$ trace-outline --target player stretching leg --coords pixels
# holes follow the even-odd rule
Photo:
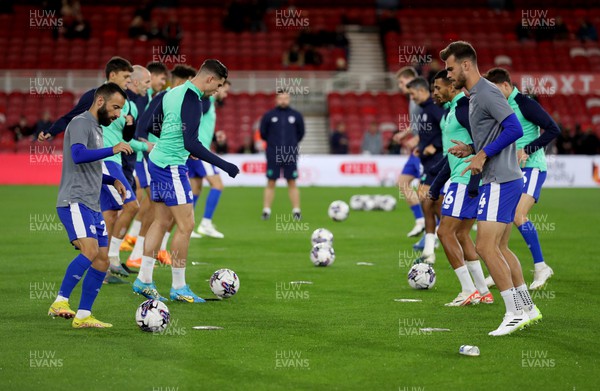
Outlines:
[[[546,158],[544,148],[555,138],[560,134],[560,129],[549,114],[535,101],[520,93],[511,81],[509,72],[501,68],[490,69],[484,77],[488,80],[497,85],[507,99],[509,104],[516,114],[523,128],[524,135],[516,142],[517,156],[521,164],[525,182],[516,212],[514,222],[528,246],[534,260],[534,280],[528,289],[534,290],[541,288],[553,274],[553,270],[544,261],[536,227],[527,217],[534,204],[538,202],[542,186],[546,178],[547,170]],[[544,129],[544,133],[540,136],[540,129]]]
[[[419,195],[425,218],[425,242],[423,252],[419,260],[431,264],[435,263],[436,217],[439,217],[439,202],[426,202],[426,195],[435,177],[430,172],[443,158],[442,139],[440,125],[444,110],[433,102],[427,80],[421,77],[417,77],[407,85],[411,99],[421,107],[422,113],[418,119],[419,143],[415,151],[418,155],[422,165],[424,173],[421,179],[421,185],[419,188]]]
[[[407,235],[407,237],[415,237],[421,234],[425,229],[425,220],[419,199],[417,194],[413,189],[411,185],[414,180],[421,177],[421,163],[418,157],[413,153],[413,149],[418,145],[418,130],[416,125],[422,109],[415,102],[410,99],[407,84],[418,76],[417,71],[411,66],[401,68],[397,73],[396,76],[400,92],[409,98],[409,127],[394,136],[396,142],[400,143],[406,136],[413,135],[406,142],[411,152],[407,161],[398,180],[398,186],[410,208],[415,219],[415,225]]]
[[[199,160],[189,159],[186,163],[189,169],[190,182],[194,196],[194,209],[202,188],[202,181],[204,177],[209,183],[211,188],[207,197],[203,218],[197,229],[197,233],[193,232],[191,237],[200,237],[203,235],[215,238],[223,238],[224,236],[221,232],[217,231],[212,221],[213,214],[218,204],[223,188],[223,184],[218,169],[213,165]],[[209,146],[213,140],[216,123],[216,117],[215,102],[224,100],[227,96],[230,84],[227,80],[224,84],[214,95],[207,98],[203,96],[202,103],[204,112],[202,117],[201,126],[199,130],[199,141],[204,145]]]
[[[109,238],[109,249],[110,273],[127,277],[128,273],[121,264],[120,255],[120,247],[129,226],[139,208],[139,204],[131,186],[123,174],[122,158],[112,156],[103,160],[103,172],[120,180],[127,189],[126,197],[124,201],[107,186],[103,186],[101,193],[101,207],[106,224]],[[136,105],[128,99],[125,104],[120,117],[103,130],[104,146],[112,146],[124,141],[124,136],[126,127],[134,126],[134,122],[137,118],[138,114]],[[150,73],[143,67],[136,65],[131,76],[132,83],[149,85]],[[129,142],[135,152],[150,151],[154,145],[148,142],[132,139]],[[145,93],[145,89],[141,92]]]
[[[105,224],[100,211],[99,199],[102,184],[113,186],[117,193],[124,199],[126,190],[123,184],[118,180],[102,173],[102,159],[122,152],[130,155],[133,151],[128,144],[122,143],[103,149],[102,126],[107,126],[119,116],[127,98],[125,93],[116,83],[108,83],[96,89],[92,106],[88,110],[72,119],[67,127],[64,140],[62,175],[58,194],[57,213],[68,234],[71,244],[81,252],[68,266],[57,297],[47,313],[52,317],[74,318],[72,325],[75,328],[100,328],[113,327],[110,323],[100,322],[91,313],[91,308],[100,290],[109,266],[108,257],[108,240]],[[73,290],[84,274],[80,304],[77,313],[70,309],[68,300]]]
[[[194,227],[193,198],[185,164],[189,155],[202,159],[221,168],[234,178],[239,172],[238,167],[223,160],[206,149],[198,139],[198,131],[201,120],[202,108],[201,99],[203,95],[210,96],[221,88],[228,74],[227,68],[217,60],[210,59],[205,61],[195,77],[165,94],[161,105],[153,113],[153,119],[163,118],[160,137],[155,147],[149,155],[148,162],[151,179],[151,193],[155,206],[155,218],[150,227],[145,239],[142,263],[138,276],[133,286],[133,291],[149,298],[167,301],[158,292],[152,279],[155,260],[154,256],[158,251],[164,234],[174,218],[177,227],[171,243],[172,257],[172,284],[170,295],[171,300],[193,303],[200,303],[205,301],[192,291],[185,281],[185,270],[190,238]]]
[[[161,92],[166,84],[169,72],[165,64],[158,62],[149,62],[146,66],[151,75],[149,88],[147,88],[143,95],[139,95],[133,99],[130,97],[135,103],[138,109],[138,113],[140,118],[148,107],[154,96]],[[149,209],[150,200],[144,198],[144,190],[139,188],[139,179],[136,183],[136,198],[141,201],[139,210],[134,220],[121,245],[121,251],[132,251],[140,231],[144,213]],[[137,171],[141,160],[138,153],[135,166]],[[154,143],[153,136],[149,137],[148,141]]]
[[[456,274],[462,289],[458,296],[445,306],[463,306],[472,304],[483,303],[489,304],[493,303],[493,297],[485,282],[484,274],[473,243],[469,235],[477,214],[477,199],[468,196],[467,189],[471,176],[470,171],[461,176],[462,171],[469,165],[462,159],[447,153],[446,157],[447,174],[441,173],[437,176],[430,189],[431,199],[437,199],[442,186],[449,179],[450,183],[446,192],[441,212],[442,216],[437,233],[449,261]],[[472,144],[468,119],[469,100],[463,92],[454,89],[451,82],[447,77],[447,70],[441,70],[434,78],[434,92],[440,102],[446,102],[448,111],[444,116],[441,122],[443,147],[446,152],[453,145],[451,140],[458,140],[468,145]]]
[[[445,64],[449,79],[453,82],[455,89],[468,88],[470,97],[469,117],[474,147],[454,139],[455,146],[450,148],[449,152],[460,158],[477,153],[465,161],[469,163],[461,174],[471,171],[475,175],[481,173],[483,183],[479,200],[476,250],[486,264],[505,302],[506,312],[500,326],[488,335],[499,336],[509,334],[541,319],[542,315],[534,304],[527,289],[519,261],[509,248],[508,243],[516,209],[523,185],[522,173],[518,164],[514,142],[523,135],[523,130],[516,116],[499,90],[495,85],[481,77],[478,69],[476,52],[468,42],[458,41],[452,43],[439,53]]]
[[[160,133],[159,129],[152,129],[153,125],[153,115],[157,107],[162,106],[162,101],[165,94],[172,88],[178,87],[187,81],[192,79],[196,74],[196,70],[190,66],[180,65],[176,65],[171,72],[172,78],[172,86],[165,91],[158,94],[152,99],[147,108],[141,116],[138,122],[136,130],[136,137],[140,139],[147,139],[155,144]],[[149,204],[143,218],[142,223],[136,244],[127,262],[128,267],[140,268],[143,254],[145,238],[148,230],[154,219],[154,203],[151,198],[151,193],[150,188],[151,178],[149,173],[147,155],[143,159],[136,167],[136,172],[139,172],[140,186],[144,188]],[[169,236],[173,226],[171,225],[167,232],[163,233],[163,238],[160,249],[156,258],[162,263],[166,265],[171,265],[172,263],[170,255],[166,249]]]

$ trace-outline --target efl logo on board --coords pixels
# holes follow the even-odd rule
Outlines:
[[[242,171],[243,173],[254,174],[262,174],[266,173],[266,162],[246,162],[242,164]]]
[[[343,163],[340,168],[341,173],[346,175],[363,174],[361,175],[368,174],[377,174],[378,171],[376,162],[352,162],[350,163]]]

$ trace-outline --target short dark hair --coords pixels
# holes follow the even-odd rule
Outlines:
[[[440,58],[445,62],[450,56],[454,55],[457,61],[468,59],[477,64],[477,57],[476,52],[472,45],[465,41],[456,41],[451,43],[444,49],[440,51]]]
[[[185,80],[192,78],[196,75],[196,71],[193,67],[185,65],[179,64],[174,67],[171,71],[171,75],[174,77]]]
[[[116,73],[120,72],[125,71],[133,72],[133,67],[129,61],[121,57],[115,56],[110,59],[107,63],[105,67],[105,74],[107,81],[111,72],[115,72]]]
[[[509,71],[503,68],[496,67],[498,68],[493,68],[488,71],[484,76],[484,78],[495,84],[500,84],[506,82],[512,86],[513,84],[511,80]]]
[[[410,66],[406,66],[401,68],[397,71],[396,76],[397,79],[401,77],[410,78],[414,78],[418,76],[418,73],[414,67]]]
[[[159,74],[157,75],[163,74],[168,75],[168,69],[166,65],[160,62],[149,62],[146,66],[146,67],[151,74]]]
[[[434,81],[440,79],[446,84],[452,83],[448,77],[448,73],[447,70],[443,69],[435,74],[432,81]]]
[[[423,77],[417,77],[410,82],[405,86],[409,89],[416,89],[421,88],[426,90],[429,91],[429,84],[427,80]]]
[[[199,72],[206,72],[214,74],[220,78],[227,79],[228,75],[228,70],[219,60],[215,59],[209,59],[204,61],[204,62],[200,68]]]
[[[101,95],[106,101],[116,93],[118,93],[125,99],[127,99],[127,96],[125,92],[118,84],[112,82],[108,82],[97,88],[94,94],[94,102]]]

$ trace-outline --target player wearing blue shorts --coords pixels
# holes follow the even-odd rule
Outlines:
[[[181,85],[187,81],[192,79],[196,74],[196,70],[190,66],[182,65],[176,65],[171,72],[172,78],[171,87],[153,97],[148,106],[138,121],[135,134],[138,139],[147,139],[151,142],[156,143],[160,134],[160,129],[153,129],[154,124],[153,119],[155,109],[162,106],[162,102],[165,95],[170,89]],[[139,169],[136,168],[141,185],[144,189],[148,203],[144,212],[139,232],[132,251],[127,261],[126,266],[134,268],[140,268],[143,254],[145,239],[148,230],[154,219],[155,214],[154,209],[154,203],[151,198],[150,183],[151,185],[151,178],[149,170],[147,154],[144,154],[143,158],[138,164]],[[173,221],[163,235],[160,248],[156,256],[157,260],[165,265],[172,265],[171,257],[167,249],[167,245],[174,223]]]
[[[457,41],[450,44],[440,52],[440,57],[444,61],[449,78],[453,83],[455,89],[467,88],[469,92],[469,121],[472,131],[473,147],[454,139],[455,146],[449,148],[449,153],[461,158],[476,154],[465,161],[469,163],[462,173],[469,171],[474,175],[482,173],[482,183],[477,213],[478,224],[476,251],[484,261],[498,288],[505,303],[506,311],[503,321],[497,329],[488,334],[494,336],[500,336],[509,334],[541,319],[542,315],[533,302],[529,294],[518,259],[508,246],[512,224],[523,187],[522,173],[518,164],[515,143],[524,133],[516,115],[498,88],[481,76],[477,67],[477,56],[475,50],[468,42]]]
[[[129,99],[135,103],[138,111],[138,117],[141,117],[148,107],[154,96],[161,92],[166,84],[169,73],[169,71],[165,64],[158,62],[151,62],[145,65],[151,76],[148,88],[144,85],[135,83],[131,84],[127,91]],[[135,155],[135,164],[134,168],[136,188],[136,196],[140,202],[140,208],[127,233],[120,247],[121,251],[132,251],[135,244],[141,228],[142,220],[146,212],[150,207],[150,201],[144,190],[140,185],[140,180],[144,180],[150,185],[146,176],[142,179],[138,176],[144,171],[144,166],[140,166],[140,153]],[[152,143],[156,141],[152,134],[147,140]],[[129,94],[133,90],[137,90],[136,94]],[[139,256],[141,264],[141,252]],[[145,165],[147,169],[147,161]]]
[[[534,205],[539,200],[541,189],[546,177],[547,169],[546,159],[544,148],[560,134],[560,129],[548,113],[534,100],[524,95],[512,84],[509,72],[501,68],[495,68],[488,71],[485,77],[499,88],[507,99],[509,104],[517,116],[523,128],[523,136],[516,141],[517,154],[524,176],[524,187],[516,210],[514,222],[528,246],[534,260],[534,279],[529,288],[533,290],[540,289],[553,274],[553,270],[545,263],[535,225],[530,221],[527,216]],[[545,129],[542,135],[540,129]]]
[[[197,238],[203,235],[215,238],[224,238],[223,234],[217,230],[212,221],[213,216],[217,206],[224,187],[217,167],[201,160],[188,159],[186,163],[189,170],[189,174],[194,200],[194,209],[201,191],[203,179],[207,180],[211,187],[207,198],[203,217],[195,232],[192,233],[192,238]],[[202,99],[203,114],[199,132],[199,140],[203,145],[210,146],[214,137],[216,122],[216,113],[215,104],[217,101],[222,102],[227,96],[230,85],[229,81],[225,81],[224,85],[213,95]]]
[[[51,306],[47,314],[54,317],[73,318],[73,328],[100,328],[113,327],[110,323],[100,322],[91,313],[91,308],[101,288],[109,266],[107,245],[108,241],[106,226],[100,211],[99,199],[102,184],[110,186],[124,199],[126,188],[121,181],[103,173],[101,160],[105,157],[133,152],[128,143],[119,143],[111,147],[103,148],[102,126],[107,126],[119,116],[126,100],[126,93],[116,83],[106,83],[95,91],[93,103],[89,110],[73,118],[67,127],[64,140],[62,172],[57,201],[57,212],[71,243],[80,253],[68,266],[55,302]],[[70,309],[68,300],[74,288],[83,277],[80,305],[77,313]]]
[[[301,220],[300,196],[296,181],[298,174],[297,167],[299,152],[299,143],[305,134],[304,120],[302,114],[290,107],[290,95],[284,91],[276,94],[276,103],[277,107],[267,112],[262,118],[260,124],[260,134],[262,139],[267,142],[266,156],[267,160],[267,185],[264,192],[263,203],[262,220],[269,220],[271,213],[271,207],[275,194],[275,186],[282,173],[288,184],[288,193],[292,207],[293,219],[297,221]]]
[[[395,142],[400,143],[405,139],[404,144],[409,148],[411,152],[398,180],[398,185],[403,197],[408,204],[413,214],[415,221],[414,227],[408,232],[407,237],[414,237],[420,235],[425,229],[425,221],[417,193],[413,189],[412,182],[423,175],[421,162],[417,155],[413,153],[419,141],[418,130],[416,124],[421,113],[421,107],[410,99],[407,85],[419,75],[413,66],[408,66],[400,69],[396,74],[398,85],[400,92],[409,98],[409,118],[408,125],[398,133],[394,135]]]
[[[417,77],[407,85],[412,100],[418,104],[422,110],[417,123],[419,134],[419,143],[415,151],[418,155],[423,167],[423,173],[419,190],[419,196],[425,219],[425,235],[424,246],[421,260],[428,263],[433,264],[435,260],[436,222],[439,217],[440,202],[426,202],[426,195],[434,178],[431,171],[443,158],[442,138],[440,124],[444,111],[441,107],[435,104],[431,96],[429,84],[423,77]]]
[[[481,303],[489,304],[493,303],[493,297],[485,282],[485,277],[474,245],[469,234],[475,221],[477,209],[477,199],[469,197],[467,188],[471,178],[471,173],[460,174],[468,165],[463,158],[459,158],[447,153],[448,149],[454,145],[450,140],[458,140],[468,145],[473,143],[471,136],[468,115],[469,101],[463,92],[454,89],[447,75],[447,70],[442,70],[434,76],[434,94],[440,102],[445,102],[446,111],[440,124],[442,131],[442,140],[447,168],[447,173],[443,170],[437,175],[430,189],[430,197],[436,200],[445,181],[447,186],[441,210],[442,215],[437,234],[443,246],[446,255],[459,280],[462,289],[458,296],[445,306],[463,306]]]
[[[103,185],[101,193],[100,204],[107,228],[109,239],[109,248],[108,253],[111,273],[127,277],[128,273],[121,264],[120,253],[120,248],[128,228],[139,209],[139,205],[135,193],[123,170],[121,156],[111,156],[104,159],[103,164],[103,173],[110,175],[120,180],[125,186],[127,190],[125,200],[122,200],[112,187]],[[108,126],[103,128],[104,145],[109,147],[125,141],[124,136],[127,127],[135,126],[138,115],[137,107],[133,102],[127,99],[120,116]],[[138,65],[134,65],[130,81],[143,85],[148,86],[150,81],[150,74],[147,69]],[[153,144],[145,140],[140,141],[133,138],[128,141],[135,153],[152,150]]]
[[[185,270],[190,237],[194,228],[193,197],[188,177],[188,170],[185,162],[190,155],[216,165],[233,177],[239,173],[238,167],[223,160],[206,149],[198,139],[198,130],[201,122],[202,110],[201,97],[213,95],[223,85],[228,73],[227,68],[217,60],[209,59],[203,63],[197,75],[192,79],[166,93],[163,98],[162,104],[153,111],[153,118],[161,122],[160,138],[149,155],[148,162],[151,179],[151,196],[155,204],[155,218],[146,235],[141,267],[137,278],[133,285],[133,291],[148,298],[166,301],[158,292],[152,278],[155,261],[164,234],[174,218],[177,228],[171,241],[172,259],[172,285],[170,293],[171,300],[193,303],[200,303],[205,301],[192,291],[185,281]]]

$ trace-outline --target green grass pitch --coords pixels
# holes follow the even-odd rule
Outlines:
[[[226,239],[192,239],[186,279],[200,296],[212,297],[206,280],[220,267],[235,269],[241,280],[240,292],[231,299],[196,305],[168,303],[173,321],[165,333],[155,335],[139,331],[133,316],[143,297],[132,294],[130,285],[103,286],[93,311],[99,319],[115,324],[111,330],[74,330],[66,319],[51,319],[46,315],[68,263],[75,255],[55,213],[56,187],[1,187],[2,298],[0,390],[146,390],[150,391],[222,389],[271,390],[599,390],[598,373],[599,275],[598,234],[600,190],[594,189],[546,189],[533,212],[546,259],[556,273],[544,290],[533,295],[544,316],[542,323],[508,337],[492,338],[486,334],[497,327],[504,313],[500,296],[494,288],[496,304],[461,308],[443,307],[458,293],[459,285],[440,247],[437,251],[437,283],[431,291],[415,291],[406,282],[414,240],[405,237],[413,222],[408,208],[401,201],[394,212],[352,212],[346,222],[336,223],[327,218],[327,205],[335,199],[348,200],[352,194],[397,194],[393,188],[302,188],[303,220],[300,224],[290,223],[290,209],[285,188],[278,188],[271,221],[261,221],[262,188],[228,188],[223,195],[214,220]],[[336,262],[328,268],[314,268],[309,259],[310,233],[321,226],[333,231]],[[510,244],[521,260],[527,281],[531,283],[533,266],[527,247],[515,229]],[[167,296],[171,279],[169,268],[154,269],[159,292]],[[481,357],[459,356],[459,345],[478,345]],[[223,330],[202,332],[191,328],[198,325],[222,326]],[[70,301],[76,309],[81,289],[78,285]],[[448,328],[449,332],[421,332],[423,327]],[[423,302],[395,302],[396,298],[416,298]],[[292,286],[290,281],[312,281],[311,285]],[[359,266],[356,262],[372,262],[374,266]],[[200,215],[204,202],[202,198],[197,209]]]

